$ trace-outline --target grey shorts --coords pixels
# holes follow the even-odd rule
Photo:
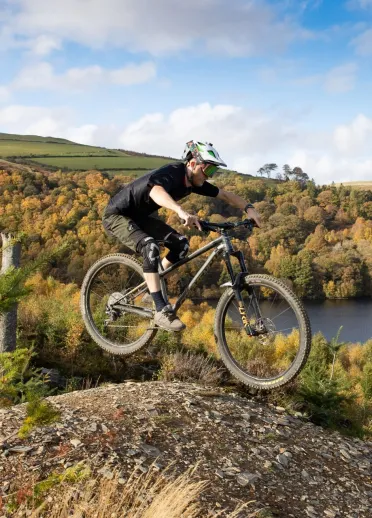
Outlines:
[[[176,231],[160,219],[153,216],[149,216],[144,219],[136,219],[136,222],[131,218],[116,214],[107,216],[104,214],[102,222],[107,235],[116,237],[120,242],[135,252],[138,252],[137,246],[140,241],[147,237],[152,237],[158,241],[164,241],[169,234]]]

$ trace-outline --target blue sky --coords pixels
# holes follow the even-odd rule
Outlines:
[[[173,0],[65,0],[59,3],[48,0],[0,0],[1,71],[0,84],[0,131],[17,133],[61,136],[78,142],[180,157],[186,140],[193,139],[212,141],[230,168],[253,174],[266,162],[300,167],[319,183],[372,179],[372,0],[292,0],[272,1],[234,0],[190,0],[181,3]]]

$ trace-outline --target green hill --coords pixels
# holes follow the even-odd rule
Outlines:
[[[20,135],[0,133],[0,157],[10,162],[23,163],[32,166],[40,166],[58,170],[75,171],[97,170],[104,171],[122,172],[129,176],[136,176],[146,171],[159,167],[173,159],[162,157],[148,156],[142,154],[79,144],[63,139],[51,137],[42,137],[31,135]]]
[[[27,135],[9,134],[0,132],[0,140],[21,141],[53,143],[64,144],[75,144],[68,140],[59,138],[51,137],[43,137],[32,135]]]
[[[94,170],[110,172],[114,174],[137,177],[148,171],[152,170],[172,161],[180,160],[177,158],[152,155],[130,151],[78,144],[65,139],[50,137],[43,137],[32,135],[23,135],[0,133],[0,159],[19,164],[51,170],[74,171],[81,171]],[[243,175],[247,179],[256,177],[249,175]],[[224,169],[223,173],[232,171]],[[265,181],[275,182],[273,179]]]

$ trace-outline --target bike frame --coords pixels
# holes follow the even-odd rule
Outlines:
[[[163,293],[166,297],[166,292],[163,278],[170,273],[199,256],[213,249],[214,250],[207,258],[201,267],[191,279],[172,307],[176,313],[186,298],[188,293],[197,280],[200,278],[216,256],[222,254],[229,274],[231,279],[231,283],[226,283],[227,286],[231,286],[234,291],[239,307],[239,312],[246,332],[250,335],[255,335],[254,331],[250,328],[242,296],[240,291],[244,277],[248,272],[244,259],[243,253],[238,250],[234,250],[230,237],[225,231],[221,231],[221,236],[196,251],[187,257],[181,260],[164,270],[160,269],[159,273],[163,287]],[[119,302],[118,300],[117,304],[128,312],[151,318],[153,315],[153,310]],[[146,291],[146,282],[143,282],[122,297],[126,297],[134,293],[141,294],[141,290]],[[239,262],[241,271],[235,276],[231,262],[230,256],[235,256]],[[260,313],[255,300],[253,303],[256,315]]]

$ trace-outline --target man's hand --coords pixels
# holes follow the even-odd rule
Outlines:
[[[249,218],[254,220],[258,228],[259,226],[260,228],[260,219],[258,214],[254,208],[248,208],[246,212],[246,213],[248,217]]]
[[[181,220],[184,220],[184,225],[190,227],[188,228],[196,227],[200,230],[202,230],[199,220],[197,216],[192,215],[180,208],[177,213]]]

